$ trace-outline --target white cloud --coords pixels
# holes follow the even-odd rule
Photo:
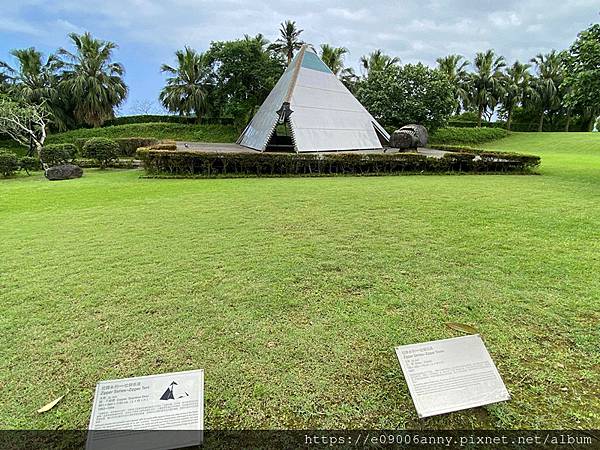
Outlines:
[[[511,11],[512,12],[495,12],[488,15],[489,19],[492,24],[499,28],[517,27],[521,25],[521,20],[516,13]]]
[[[0,17],[0,32],[8,33],[27,34],[34,36],[39,36],[42,34],[39,29],[35,26],[25,21],[19,19],[15,19],[7,16],[2,16],[4,17]]]

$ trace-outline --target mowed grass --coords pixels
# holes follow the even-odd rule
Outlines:
[[[600,134],[564,134],[515,134],[488,147],[542,155],[541,176],[420,176],[180,180],[140,179],[140,171],[87,171],[83,179],[51,183],[38,176],[0,181],[0,349],[0,428],[87,428],[96,381],[200,368],[205,368],[206,428],[598,428],[600,424],[600,256]],[[513,398],[507,402],[426,419],[418,419],[393,349],[398,345],[458,336],[444,324],[453,320],[478,328]],[[36,414],[36,409],[68,391],[61,404],[46,414]]]

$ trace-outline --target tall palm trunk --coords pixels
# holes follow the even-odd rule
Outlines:
[[[540,118],[538,126],[538,132],[542,132],[543,130],[544,112],[543,110],[541,114],[540,113]]]
[[[567,113],[565,128],[564,132],[569,132],[570,123],[571,119],[571,114],[569,110]]]
[[[509,132],[511,128],[512,114],[512,108],[510,108],[508,110],[507,125],[507,129]]]
[[[480,104],[479,106],[478,115],[478,128],[480,128],[481,127],[483,111],[483,105]]]

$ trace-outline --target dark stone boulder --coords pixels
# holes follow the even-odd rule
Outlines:
[[[390,147],[404,149],[416,148],[418,143],[416,137],[412,134],[402,130],[397,130],[392,133],[390,140]]]
[[[83,176],[83,171],[81,167],[71,164],[66,164],[48,168],[45,172],[45,175],[47,179],[52,181],[57,180],[62,180],[79,178]]]
[[[403,127],[393,132],[390,138],[390,146],[395,148],[404,149],[409,149],[421,147],[425,147],[428,142],[428,134],[427,130],[423,125],[411,124]]]

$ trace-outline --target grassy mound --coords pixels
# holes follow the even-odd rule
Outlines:
[[[79,129],[51,135],[47,138],[49,143],[58,143],[73,142],[77,139],[82,139],[95,137],[118,138],[138,137],[145,138],[167,139],[185,141],[196,141],[221,143],[234,142],[237,138],[239,134],[236,128],[230,125],[195,125],[171,123],[136,123],[130,124],[91,129]]]

